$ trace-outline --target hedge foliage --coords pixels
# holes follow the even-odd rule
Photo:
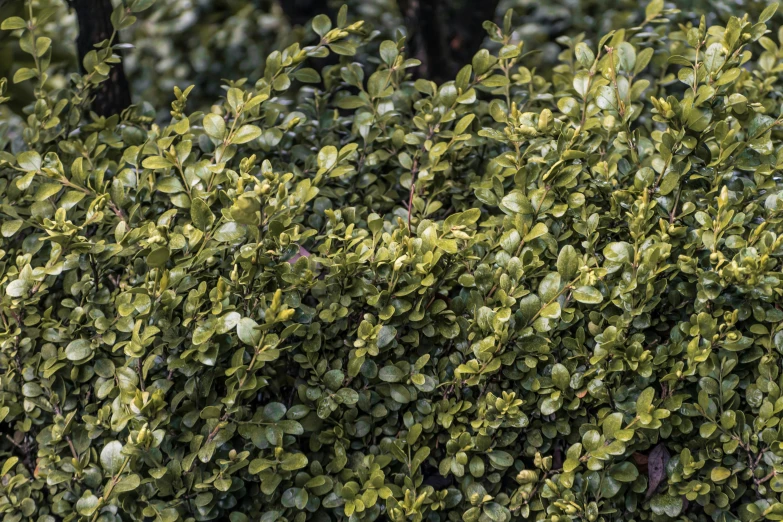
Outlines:
[[[0,290],[0,512],[5,522],[157,520],[471,522],[599,520],[783,520],[783,378],[779,369],[783,355],[783,200],[780,75],[783,70],[783,32],[767,30],[777,6],[717,26],[690,19],[654,0],[646,6],[643,20],[597,39],[565,38],[558,65],[546,72],[525,66],[529,58],[508,14],[500,25],[484,23],[491,42],[450,82],[440,85],[410,76],[417,61],[404,56],[405,39],[381,41],[343,9],[334,21],[320,15],[311,22],[317,43],[270,53],[261,78],[230,82],[224,98],[207,113],[186,110],[191,89],[176,88],[166,122],[142,104],[106,119],[89,114],[90,92],[109,76],[118,51],[109,40],[86,57],[86,73],[51,82],[52,41],[38,30],[57,9],[28,0],[28,15],[2,21],[32,65],[15,69],[12,82],[32,87],[35,96],[22,123],[0,122]],[[128,0],[112,17],[116,28],[128,28],[152,0]],[[354,54],[368,44],[379,47],[374,68],[354,62]],[[317,71],[311,61],[334,52],[340,64]],[[2,79],[0,102],[13,102]]]

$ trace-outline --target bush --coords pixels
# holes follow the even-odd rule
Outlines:
[[[46,11],[2,21],[31,59],[15,71],[13,82],[34,87],[24,120],[0,120],[0,286],[2,293],[0,345],[0,509],[4,521],[138,520],[325,521],[695,520],[783,520],[782,334],[783,157],[779,79],[783,66],[783,30],[774,35],[766,27],[777,6],[715,26],[691,21],[653,0],[636,26],[619,28],[596,41],[573,37],[551,71],[532,70],[510,19],[484,25],[492,41],[449,83],[412,80],[404,40],[381,42],[374,70],[353,62],[353,53],[375,37],[343,10],[334,22],[321,15],[311,22],[319,42],[269,54],[262,79],[226,84],[226,96],[207,113],[185,110],[190,90],[176,88],[168,122],[155,121],[156,110],[140,105],[108,118],[89,114],[90,95],[109,75],[116,60],[111,41],[89,55],[86,73],[50,82],[51,40],[37,32]],[[131,0],[112,19],[123,28],[150,0]],[[340,63],[317,72],[309,62],[332,52]]]

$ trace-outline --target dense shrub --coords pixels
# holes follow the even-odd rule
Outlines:
[[[223,92],[220,79],[257,78],[263,71],[266,56],[273,50],[298,42],[303,46],[313,44],[318,38],[308,27],[300,27],[288,16],[302,3],[337,11],[342,3],[347,3],[352,16],[365,21],[365,29],[378,32],[371,43],[360,48],[354,60],[367,64],[377,64],[378,46],[384,39],[394,39],[403,22],[398,6],[399,0],[241,0],[168,0],[157,2],[145,11],[137,13],[138,22],[122,30],[122,41],[134,45],[133,51],[124,51],[124,65],[135,101],[148,104],[164,122],[173,86],[196,85],[187,102],[190,110],[207,110]],[[514,37],[525,41],[525,49],[537,51],[525,58],[525,65],[548,79],[562,46],[571,45],[568,39],[581,37],[595,44],[602,35],[616,27],[634,27],[644,20],[645,4],[632,0],[547,0],[489,0],[498,4],[497,17],[512,8]],[[37,33],[54,38],[49,73],[52,84],[66,84],[68,74],[78,68],[75,44],[77,29],[76,16],[64,0],[36,0],[36,10],[53,9],[53,14],[40,24]],[[769,2],[762,0],[678,0],[676,4],[686,18],[697,19],[704,14],[708,25],[725,24],[732,15],[741,16],[746,12],[755,20]],[[16,67],[34,65],[32,57],[20,50],[13,33],[2,31],[0,35],[0,76],[12,77]],[[35,97],[30,83],[12,84],[8,86],[15,102],[10,107],[18,111]],[[28,17],[23,0],[0,0],[0,20],[13,16]],[[460,4],[460,0],[428,0],[451,6]],[[482,34],[480,20],[474,20],[473,29]],[[775,31],[779,25],[770,19],[768,26]],[[294,5],[292,9],[283,9],[285,4]],[[0,119],[5,117],[0,106]]]
[[[355,52],[376,37],[342,10],[335,20],[314,18],[315,45],[294,44],[267,57],[261,78],[226,85],[226,96],[207,113],[186,110],[191,89],[177,89],[167,122],[156,121],[156,110],[137,105],[109,119],[89,114],[90,95],[117,62],[110,41],[88,56],[87,73],[48,77],[53,45],[38,23],[61,7],[52,6],[1,22],[30,59],[14,69],[13,83],[28,86],[35,102],[14,108],[26,118],[0,120],[0,290],[0,510],[4,521],[137,520],[326,521],[695,520],[783,520],[782,276],[783,206],[780,75],[783,70],[783,33],[766,30],[777,6],[718,25],[690,19],[654,0],[635,23],[594,40],[568,39],[551,71],[532,69],[509,13],[500,26],[485,24],[491,42],[449,83],[412,80],[404,40],[382,42],[376,59],[354,63]],[[125,28],[150,0],[130,0],[112,19]],[[340,64],[316,71],[310,61],[336,53]],[[15,104],[5,80],[0,80],[0,103]]]

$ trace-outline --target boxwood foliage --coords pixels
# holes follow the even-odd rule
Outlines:
[[[111,38],[86,57],[86,73],[70,75],[68,83],[49,81],[51,40],[36,33],[50,9],[2,21],[35,65],[16,69],[12,82],[30,82],[36,97],[22,125],[9,125],[0,141],[0,290],[0,430],[0,510],[4,522],[157,520],[504,522],[514,520],[753,520],[783,520],[782,329],[783,202],[780,75],[783,70],[783,33],[766,30],[777,6],[711,28],[653,0],[639,26],[618,28],[597,41],[569,40],[553,70],[530,70],[509,14],[500,25],[484,24],[492,43],[444,85],[412,78],[403,40],[381,42],[374,70],[351,61],[357,49],[375,37],[343,10],[336,19],[314,18],[318,44],[270,53],[262,78],[228,83],[225,96],[206,113],[186,111],[190,89],[176,89],[167,122],[139,106],[105,119],[89,114],[90,92],[110,75],[117,51]],[[151,1],[130,0],[115,10],[113,24],[124,29]],[[340,64],[316,71],[311,59],[340,54]]]

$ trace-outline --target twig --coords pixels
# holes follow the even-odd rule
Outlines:
[[[32,463],[29,452],[30,450],[29,445],[26,439],[26,434],[25,437],[24,446],[16,442],[13,438],[6,434],[6,438],[10,441],[13,446],[19,451],[23,458],[22,461],[25,466],[28,470],[31,476],[34,476],[35,472],[35,467]]]
[[[78,461],[78,454],[72,441],[69,435],[65,435],[64,437],[68,444],[70,448],[73,458]],[[57,404],[53,404],[55,412],[58,416],[62,416],[61,408]]]
[[[409,196],[408,204],[407,223],[408,231],[410,236],[411,230],[411,216],[412,210],[413,200],[415,189],[415,184],[412,180]],[[415,163],[414,166],[415,168]]]
[[[213,429],[208,436],[206,443],[211,442],[220,430],[222,423],[228,421],[230,416],[230,413],[225,413],[220,419],[218,423]]]
[[[681,191],[681,187],[678,187],[678,191],[675,200],[674,204],[670,213],[669,222],[671,226],[674,222],[675,218],[676,210],[679,200]]]
[[[411,218],[414,194],[415,192],[415,186],[419,169],[419,158],[415,157],[411,169],[411,185],[409,195],[407,220],[408,232],[411,233]],[[426,151],[425,146],[426,142],[432,139],[435,132],[434,128],[430,127],[427,136],[419,150],[420,154],[422,154]]]
[[[765,476],[759,479],[755,479],[755,481],[756,485],[760,485],[768,481],[772,478],[777,475],[777,473],[774,469]]]
[[[139,378],[140,386],[142,392],[146,392],[145,388],[143,371],[141,362],[141,358],[137,358],[137,370]]]
[[[70,436],[66,435],[65,434],[65,438],[70,448],[73,457],[77,462],[78,460],[78,455],[74,445]]]

